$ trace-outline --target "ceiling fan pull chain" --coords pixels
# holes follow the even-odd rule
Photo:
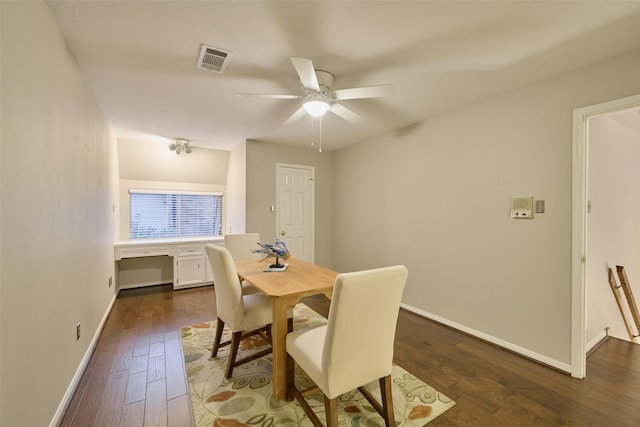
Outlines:
[[[315,146],[314,139],[315,127],[314,125],[315,121],[313,117],[311,119],[311,134],[312,136],[310,146],[313,147]]]
[[[322,117],[319,117],[319,152],[322,153]]]

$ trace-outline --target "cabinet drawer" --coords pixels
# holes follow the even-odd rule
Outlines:
[[[120,247],[116,248],[116,259],[131,258],[141,257],[158,256],[167,256],[171,254],[171,249],[169,245],[143,245],[145,246],[125,247]]]
[[[178,256],[186,256],[205,255],[205,250],[204,245],[200,244],[193,244],[191,245],[180,245],[178,248]]]

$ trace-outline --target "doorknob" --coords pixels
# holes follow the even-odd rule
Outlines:
[[[282,235],[280,236],[285,236],[286,235],[286,231],[284,230],[282,230],[280,234]]]

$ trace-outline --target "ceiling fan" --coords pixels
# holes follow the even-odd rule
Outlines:
[[[283,99],[304,100],[302,105],[284,124],[292,123],[302,118],[306,113],[315,117],[320,117],[328,111],[353,124],[359,124],[363,119],[360,115],[342,105],[337,101],[381,97],[393,94],[393,86],[389,84],[335,90],[331,90],[334,79],[332,74],[323,70],[316,70],[311,59],[296,57],[290,57],[293,65],[301,81],[304,93],[300,95],[276,94],[238,93],[237,96]]]

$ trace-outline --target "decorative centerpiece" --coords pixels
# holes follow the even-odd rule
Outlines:
[[[262,249],[253,250],[252,252],[265,254],[264,255],[260,262],[266,259],[275,257],[276,261],[264,269],[264,271],[284,271],[289,265],[285,263],[280,263],[280,258],[282,258],[286,261],[291,257],[290,253],[284,242],[277,239],[277,237],[274,237],[274,244],[265,244],[258,242],[257,243]]]

